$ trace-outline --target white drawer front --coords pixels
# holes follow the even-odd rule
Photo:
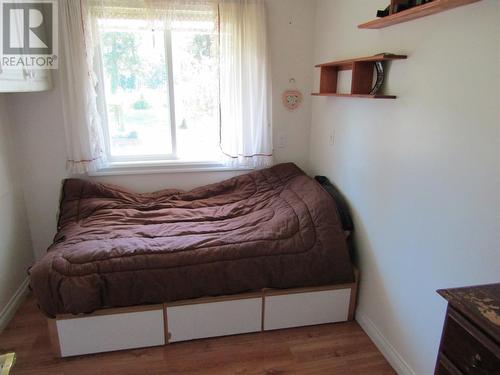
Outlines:
[[[347,321],[348,315],[351,289],[339,289],[314,292],[268,296],[265,297],[264,319],[264,330],[270,330],[319,324]]]
[[[169,342],[175,342],[201,338],[221,336],[261,331],[262,305],[262,298],[249,298],[245,299],[191,305],[173,306],[167,307],[168,330],[170,334]]]
[[[144,347],[164,345],[165,341],[163,314],[163,309],[145,311],[79,318],[58,320],[57,325],[62,357]]]

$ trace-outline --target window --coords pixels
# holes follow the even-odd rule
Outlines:
[[[165,22],[136,19],[98,17],[96,22],[97,34],[99,41],[95,56],[97,60],[100,103],[109,162],[162,161],[172,160],[189,161],[211,161],[219,159],[219,103],[218,42],[214,22],[192,20],[186,21]]]
[[[74,174],[118,171],[147,170],[156,161],[187,161],[191,164],[215,164],[229,168],[265,167],[273,164],[270,67],[269,69],[265,0],[181,0],[85,0],[59,2],[62,22],[60,72],[65,134],[67,141],[67,168]]]

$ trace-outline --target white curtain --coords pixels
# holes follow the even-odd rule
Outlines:
[[[135,19],[167,22],[167,27],[176,28],[175,22],[190,21],[214,22],[214,27],[217,20],[217,1],[213,0],[87,0],[91,15],[102,18],[119,19]]]
[[[61,43],[60,71],[61,77],[60,81],[62,96],[64,121],[67,149],[67,165],[70,172],[74,174],[81,174],[98,169],[106,164],[106,157],[101,119],[97,110],[96,93],[96,82],[92,67],[93,51],[88,45],[90,41],[84,31],[88,28],[85,4],[79,0],[66,0],[59,3],[60,15]]]
[[[101,118],[105,119],[104,108],[98,101],[97,90],[102,83],[97,81],[95,72],[99,69],[94,63],[94,51],[99,40],[95,26],[97,18],[144,19],[174,28],[187,24],[182,22],[192,20],[213,22],[215,32],[219,31],[220,83],[220,146],[223,161],[228,165],[235,166],[266,167],[272,164],[272,143],[270,75],[266,29],[266,16],[264,0],[66,0],[59,3],[61,18],[61,85],[68,155],[68,167],[72,173],[86,173],[106,166],[106,149],[103,124]]]
[[[220,0],[219,4],[220,36],[220,111],[221,118],[220,137],[220,146],[228,164],[238,166],[265,167],[271,165],[273,160],[272,154],[271,95],[270,71],[266,27],[266,14],[264,0]]]

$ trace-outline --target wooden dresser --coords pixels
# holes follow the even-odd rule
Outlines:
[[[444,375],[474,374],[487,375],[500,375],[500,284],[478,286],[461,288],[438,290],[438,293],[448,301],[448,307],[436,365],[435,374]]]

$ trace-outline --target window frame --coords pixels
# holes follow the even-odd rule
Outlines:
[[[98,24],[99,20],[106,18],[96,18],[93,25],[94,35],[98,35],[99,41],[96,45],[94,52],[94,64],[97,68],[96,74],[98,78],[97,92],[98,110],[102,118],[105,141],[105,147],[106,159],[109,165],[120,165],[156,162],[171,164],[172,161],[183,162],[178,159],[177,152],[176,122],[175,105],[175,98],[173,74],[173,67],[172,44],[171,30],[166,27],[166,22],[163,33],[165,52],[165,62],[167,70],[167,84],[166,93],[169,104],[170,137],[172,152],[163,154],[140,155],[120,156],[113,156],[111,152],[111,138],[109,130],[108,111],[104,81],[104,76],[103,57],[101,45],[101,30]]]

